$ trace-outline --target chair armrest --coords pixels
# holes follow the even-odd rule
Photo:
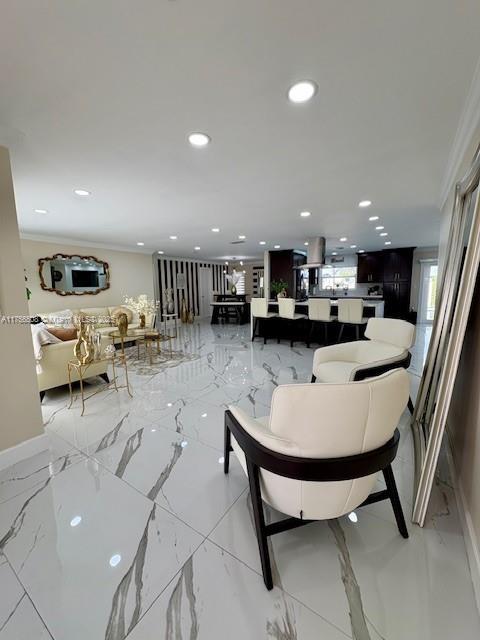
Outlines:
[[[356,362],[356,354],[357,350],[355,341],[350,343],[345,343],[318,348],[314,353],[313,366],[313,370],[322,363],[332,361],[339,361]]]
[[[260,444],[275,451],[295,455],[298,451],[296,445],[289,440],[279,437],[272,433],[268,427],[247,414],[245,411],[235,406],[229,406],[229,410],[245,431]]]

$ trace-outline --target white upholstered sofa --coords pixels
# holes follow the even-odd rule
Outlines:
[[[67,362],[75,357],[73,351],[75,339],[62,342],[45,345],[42,349],[43,353],[37,377],[38,387],[42,399],[46,390],[68,384]],[[94,322],[95,327],[102,335],[102,351],[109,344],[113,344],[109,334],[116,329],[112,313],[120,306],[124,307],[126,305],[118,305],[114,307],[88,307],[72,310],[68,309],[54,312],[38,312],[34,314],[42,318],[47,326],[70,326],[74,315],[82,314],[93,320],[97,318],[99,322]],[[107,362],[92,363],[89,368],[89,377],[101,376],[108,381]],[[131,310],[132,320],[129,324],[129,328],[137,328],[139,324],[138,314]],[[78,380],[78,376],[72,370],[72,381]],[[121,340],[117,339],[116,344]]]

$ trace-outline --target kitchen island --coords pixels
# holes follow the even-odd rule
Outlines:
[[[383,298],[375,297],[363,297],[364,311],[363,315],[367,318],[372,317],[384,317],[384,302]],[[308,315],[308,300],[296,301],[295,306],[295,312],[305,315]],[[338,299],[343,299],[343,296],[339,298],[330,298],[331,304],[331,314],[335,317],[338,313]],[[274,312],[278,312],[278,300],[269,300],[269,311]],[[253,336],[253,318],[250,310],[250,335]],[[318,298],[325,299],[327,298],[324,296],[312,297],[312,299]]]

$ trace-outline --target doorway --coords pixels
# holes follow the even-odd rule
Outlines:
[[[421,261],[420,286],[419,304],[418,317],[418,323],[427,324],[432,324],[435,316],[436,298],[438,270],[438,261]]]
[[[213,299],[213,288],[212,269],[209,267],[199,267],[199,314],[202,319],[210,316],[211,312],[210,304]]]

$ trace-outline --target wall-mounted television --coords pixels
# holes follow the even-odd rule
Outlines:
[[[99,274],[97,270],[80,270],[74,269],[71,271],[72,279],[72,285],[75,287],[99,287]]]

